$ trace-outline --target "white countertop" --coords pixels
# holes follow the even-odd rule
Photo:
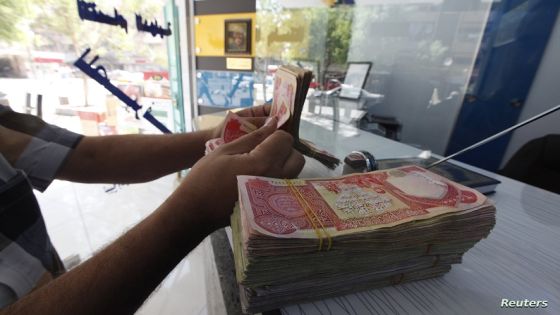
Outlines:
[[[487,239],[482,240],[464,255],[462,263],[453,266],[452,270],[442,277],[408,283],[305,304],[289,306],[282,309],[282,314],[452,314],[497,314],[514,312],[520,314],[560,314],[560,195],[556,194],[458,162],[462,166],[501,180],[494,193],[488,197],[496,204],[497,212],[496,225]],[[300,136],[315,143],[340,158],[357,149],[370,151],[377,159],[416,156],[422,150],[359,130],[353,127],[311,114],[303,113],[302,118]],[[335,176],[340,176],[342,165],[333,171],[328,170],[316,161],[306,158],[307,162],[300,178]],[[501,299],[548,301],[548,307],[515,309],[500,308]]]

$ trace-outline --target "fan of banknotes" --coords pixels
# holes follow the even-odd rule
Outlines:
[[[301,114],[309,86],[312,76],[311,72],[294,66],[280,66],[275,75],[273,98],[270,115],[278,118],[278,128],[282,128],[291,134],[294,138],[294,147],[303,154],[308,156],[317,160],[329,168],[334,169],[340,162],[340,160],[326,151],[316,147],[313,143],[299,138],[299,127]],[[258,128],[233,112],[229,112],[226,118],[224,129],[220,138],[212,139],[206,143],[206,154],[214,150],[221,145],[230,142]]]
[[[337,178],[288,180],[250,176],[238,176],[239,201],[231,218],[237,279],[240,287],[241,304],[245,312],[254,313],[278,308],[286,305],[325,298],[373,288],[440,276],[449,271],[452,264],[461,262],[463,254],[483,238],[488,236],[495,223],[495,207],[479,192],[451,181],[417,166],[405,166],[388,170],[348,175]]]

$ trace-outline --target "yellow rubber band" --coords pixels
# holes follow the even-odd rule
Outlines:
[[[303,203],[300,196],[297,191],[293,184],[290,180],[286,180],[287,186],[292,194],[295,196],[298,202],[302,208],[303,208],[309,222],[312,226],[319,240],[319,250],[323,249],[322,248],[322,243],[323,239],[319,230],[313,219],[313,217],[309,214],[308,210]]]
[[[311,224],[319,240],[319,251],[322,251],[323,239],[324,237],[320,234],[324,234],[328,241],[328,245],[327,250],[330,250],[332,246],[332,238],[319,218],[300,191],[296,188],[292,181],[288,179],[286,179],[287,186],[303,208],[308,220]],[[316,223],[317,221],[321,227],[320,231]]]

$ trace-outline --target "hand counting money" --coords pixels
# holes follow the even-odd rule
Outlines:
[[[301,152],[301,153],[317,160],[329,168],[334,169],[340,162],[340,160],[326,151],[319,148],[310,142],[299,138],[299,130],[300,118],[307,93],[312,76],[311,72],[292,66],[282,66],[277,71],[275,75],[273,99],[269,116],[274,116],[278,118],[278,123],[277,127],[285,130],[293,136],[294,140],[294,148]],[[227,143],[236,139],[256,129],[256,127],[234,113],[229,112],[225,120],[224,129],[221,136],[223,143]],[[206,147],[206,153],[212,152],[220,141],[213,139],[207,142]]]

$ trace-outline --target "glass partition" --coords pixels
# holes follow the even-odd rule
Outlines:
[[[292,1],[258,0],[257,5],[257,71],[255,97],[261,101],[270,99],[272,78],[277,65],[289,63],[311,69],[315,75],[305,110],[340,121],[354,124],[365,130],[383,134],[397,140],[439,153],[443,153],[460,107],[464,98],[492,2],[476,0],[449,1],[427,0],[398,1],[390,0],[373,0],[355,1],[355,5],[341,5],[330,7],[319,1]],[[336,88],[345,85],[348,63],[368,62],[372,64],[367,80],[358,99],[341,98],[336,92]]]
[[[159,25],[166,25],[163,10],[166,0],[132,1],[105,1],[46,0],[42,1],[6,1],[1,4],[0,19],[0,102],[18,111],[41,115],[46,121],[85,135],[98,135],[136,133],[162,133],[145,119],[137,119],[137,114],[98,83],[79,70],[73,64],[87,48],[92,48],[85,61],[89,63],[96,55],[100,55],[94,66],[103,66],[110,82],[142,107],[140,117],[146,109],[151,108],[151,114],[169,129],[174,130],[175,107],[170,89],[170,78],[168,69],[167,38],[138,31],[135,19],[137,13],[146,21],[158,21]],[[124,23],[112,25],[81,19],[78,5],[94,5],[94,12],[107,15],[111,19],[121,18]]]

